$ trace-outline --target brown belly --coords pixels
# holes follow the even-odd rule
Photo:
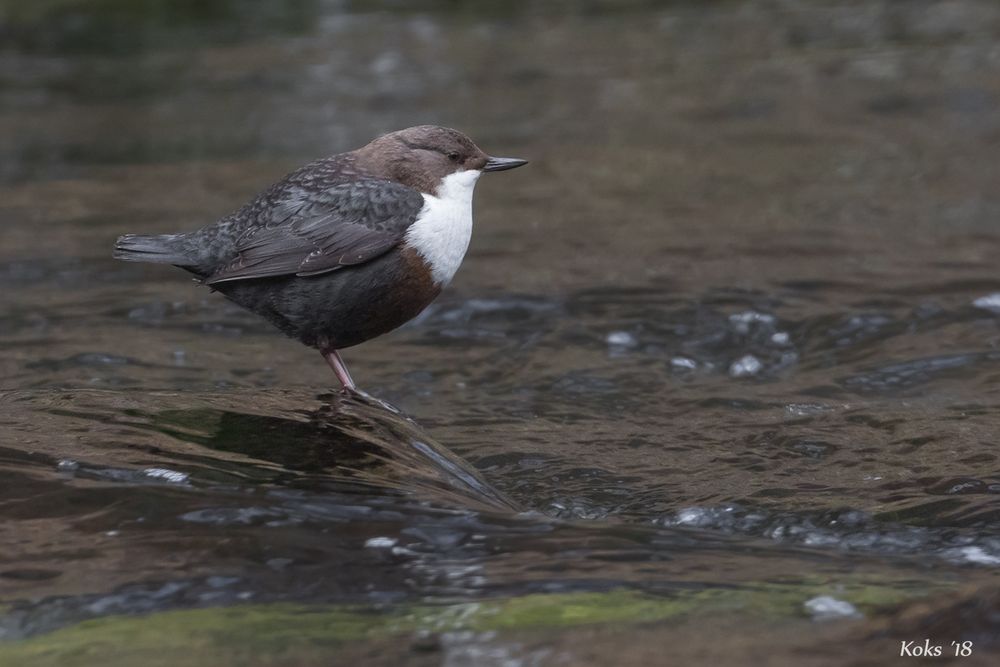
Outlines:
[[[309,277],[289,276],[219,283],[218,290],[240,305],[266,318],[287,334],[312,347],[341,349],[355,345],[395,329],[421,312],[440,292],[440,286],[434,283],[429,269],[421,257],[412,249],[402,246],[366,264],[339,269],[326,274]]]

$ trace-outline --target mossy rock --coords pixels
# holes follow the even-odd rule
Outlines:
[[[461,630],[530,634],[580,626],[645,624],[702,614],[733,614],[780,620],[803,616],[803,602],[817,595],[832,595],[852,603],[868,615],[891,608],[911,598],[942,590],[904,583],[859,581],[835,587],[815,582],[767,583],[735,587],[683,590],[662,596],[621,589],[604,592],[538,594],[449,605],[400,605],[387,610],[350,605],[302,605],[282,603],[159,612],[145,616],[113,616],[87,621],[29,639],[0,643],[0,666],[78,667],[86,665],[154,667],[158,665],[212,666],[282,664],[308,664],[339,653],[347,645],[383,643],[421,631],[434,633]]]

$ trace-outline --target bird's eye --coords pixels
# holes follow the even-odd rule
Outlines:
[[[447,154],[447,157],[451,160],[455,162],[458,162],[460,158],[460,154],[458,152],[452,151]]]

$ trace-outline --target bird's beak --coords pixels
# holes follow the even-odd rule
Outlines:
[[[488,157],[487,163],[482,170],[487,172],[496,171],[500,171],[517,168],[528,163],[528,161],[526,160],[515,158],[493,157]]]

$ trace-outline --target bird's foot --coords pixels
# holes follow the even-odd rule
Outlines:
[[[341,383],[344,393],[356,392],[357,388],[344,362],[336,349],[329,349],[325,350],[321,350],[321,354],[333,371]]]

